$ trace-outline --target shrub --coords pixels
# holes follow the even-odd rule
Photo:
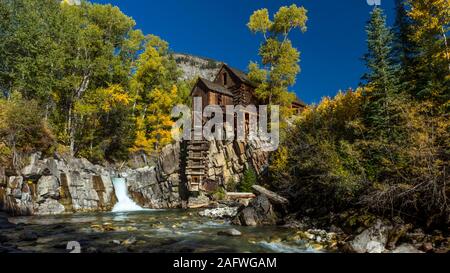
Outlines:
[[[228,192],[235,192],[237,189],[237,184],[234,180],[233,178],[230,178],[226,184],[226,187],[225,187]]]
[[[242,181],[239,183],[238,187],[238,191],[241,192],[252,192],[252,186],[256,184],[257,180],[257,177],[255,171],[251,168],[250,168],[245,171]]]
[[[15,168],[20,167],[21,163],[21,157],[27,154],[37,151],[48,151],[54,144],[54,137],[45,120],[41,108],[36,101],[23,99],[19,93],[13,93],[10,100],[0,99],[0,142],[4,143],[10,152],[12,163]]]
[[[212,199],[216,201],[218,201],[225,200],[226,196],[226,190],[222,187],[218,187],[217,190],[212,193]]]

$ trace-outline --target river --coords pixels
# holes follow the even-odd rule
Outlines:
[[[206,253],[285,253],[314,252],[311,248],[307,247],[303,241],[296,241],[292,240],[295,231],[291,229],[278,227],[239,227],[231,226],[226,220],[214,220],[199,216],[198,211],[170,210],[159,210],[155,211],[147,211],[108,213],[98,213],[10,218],[11,222],[17,224],[14,231],[8,235],[20,251],[33,252],[68,253],[67,244],[72,241],[79,243],[81,252],[101,252],[108,253],[112,252],[163,253],[183,252]],[[220,236],[217,232],[233,228],[235,228],[241,232],[242,236],[234,237]]]

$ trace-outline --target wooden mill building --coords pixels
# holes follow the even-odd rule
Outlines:
[[[198,97],[202,97],[203,109],[209,105],[220,105],[224,110],[226,105],[240,105],[244,106],[253,105],[258,106],[259,104],[255,94],[256,85],[249,79],[246,73],[223,64],[213,81],[208,80],[203,78],[199,78],[192,90],[191,94],[192,98]],[[205,140],[192,140],[186,142],[186,178],[189,192],[198,192],[204,189],[204,182],[208,169],[207,161],[209,148],[209,142]],[[300,100],[297,99],[292,106],[298,113],[307,105]],[[249,122],[249,117],[245,116],[246,122]]]

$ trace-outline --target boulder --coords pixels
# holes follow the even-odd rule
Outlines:
[[[230,229],[223,231],[219,231],[218,234],[220,236],[229,236],[233,237],[240,236],[243,234],[241,232],[235,229]]]
[[[419,250],[413,246],[409,244],[403,244],[391,251],[391,253],[424,253],[424,252]]]
[[[349,244],[347,249],[351,252],[360,253],[381,253],[385,251],[385,247],[387,243],[388,239],[389,232],[392,227],[384,224],[379,218],[372,227],[363,231],[363,232],[355,237]]]
[[[250,226],[277,225],[278,217],[274,211],[273,207],[268,198],[264,195],[260,195],[250,202],[249,207],[241,207],[238,212],[232,223],[237,225]]]
[[[204,208],[210,206],[211,201],[210,200],[208,197],[201,195],[197,197],[189,197],[188,204],[188,208],[193,209],[200,208]]]

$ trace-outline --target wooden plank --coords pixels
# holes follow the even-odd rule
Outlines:
[[[252,199],[256,197],[257,196],[253,193],[243,193],[233,192],[230,192],[226,193],[226,196],[231,199]]]

